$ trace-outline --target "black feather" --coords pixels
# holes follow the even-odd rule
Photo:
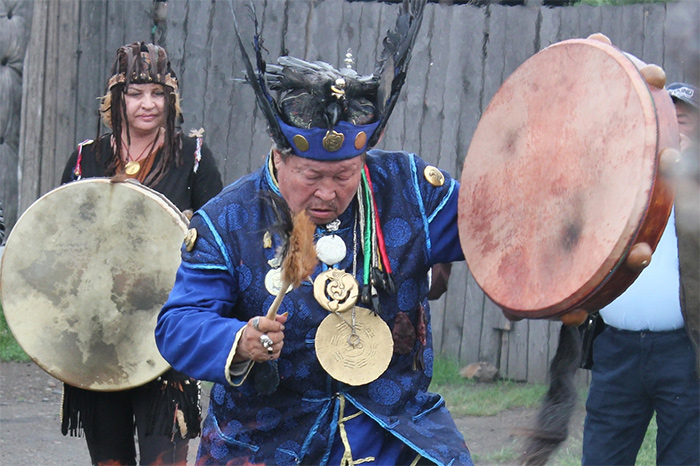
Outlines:
[[[275,216],[274,223],[268,226],[268,231],[272,234],[276,234],[281,238],[283,246],[280,255],[281,259],[285,257],[289,246],[289,238],[293,229],[293,218],[291,210],[286,202],[281,196],[276,194],[271,191],[267,191],[260,194],[263,200],[270,205]]]
[[[404,84],[413,46],[422,22],[424,8],[427,0],[404,0],[393,30],[388,31],[383,43],[383,49],[376,64],[374,75],[380,78],[380,83],[378,99],[379,111],[381,122],[369,140],[368,147],[374,146],[379,139],[397,102],[399,93]]]
[[[232,0],[229,0],[230,7],[233,18],[234,27],[239,47],[246,70],[247,78],[247,82],[251,84],[255,92],[256,100],[268,123],[268,129],[272,138],[279,149],[292,149],[284,134],[278,124],[277,119],[279,112],[274,101],[267,90],[264,77],[265,75],[266,64],[262,58],[262,40],[259,31],[257,19],[253,5],[249,5],[251,15],[253,18],[255,30],[254,45],[258,70],[254,69],[239,32],[239,28],[235,14]]]

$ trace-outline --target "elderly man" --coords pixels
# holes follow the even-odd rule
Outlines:
[[[379,137],[401,88],[410,50],[422,16],[423,3],[410,6],[404,5],[399,21],[410,26],[391,53],[396,69],[390,95],[382,95],[378,73],[365,77],[348,68],[338,70],[325,63],[283,57],[264,71],[254,71],[248,61],[248,74],[269,125],[274,145],[263,167],[231,185],[194,215],[174,288],[159,317],[155,338],[163,355],[175,368],[199,379],[213,381],[209,413],[204,425],[197,464],[377,464],[472,464],[470,454],[440,395],[428,392],[433,360],[427,274],[433,264],[463,260],[457,232],[457,181],[410,153],[369,150]],[[288,236],[277,225],[288,207],[292,213],[305,212],[312,221],[318,263],[308,279],[286,294],[275,320],[264,317],[280,289],[281,257]],[[278,102],[273,100],[267,88],[280,92]],[[384,45],[396,45],[397,34]]]

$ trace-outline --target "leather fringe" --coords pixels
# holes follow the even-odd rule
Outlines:
[[[146,435],[155,434],[175,438],[176,435],[183,439],[198,437],[201,433],[201,417],[200,386],[199,382],[174,370],[170,370],[166,374],[143,386],[132,389],[141,391],[141,396],[147,396],[150,408],[147,419],[147,430]],[[95,421],[95,398],[98,392],[87,390],[64,384],[63,390],[61,412],[61,434],[80,437],[84,435],[85,430],[91,431]]]

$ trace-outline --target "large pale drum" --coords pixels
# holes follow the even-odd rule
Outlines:
[[[460,240],[469,268],[480,287],[511,318],[549,318],[577,311],[593,312],[607,304],[628,287],[648,262],[667,221],[673,198],[671,185],[664,173],[677,157],[678,131],[673,103],[664,89],[665,76],[660,68],[647,65],[611,45],[603,39],[574,39],[554,44],[531,57],[508,78],[490,102],[478,125],[464,163],[459,200]]]
[[[0,270],[0,295],[7,323],[18,342],[32,360],[53,376],[74,386],[97,391],[113,391],[139,386],[159,376],[169,368],[156,347],[154,333],[157,316],[173,285],[180,259],[179,250],[187,229],[187,221],[183,214],[162,195],[135,182],[112,182],[106,179],[93,178],[63,185],[41,197],[19,219],[8,239]]]

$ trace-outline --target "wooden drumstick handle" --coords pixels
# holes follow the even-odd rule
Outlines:
[[[275,299],[268,310],[266,317],[271,320],[274,320],[278,310],[285,295],[290,285],[291,284],[283,279],[281,289],[276,296]]]

